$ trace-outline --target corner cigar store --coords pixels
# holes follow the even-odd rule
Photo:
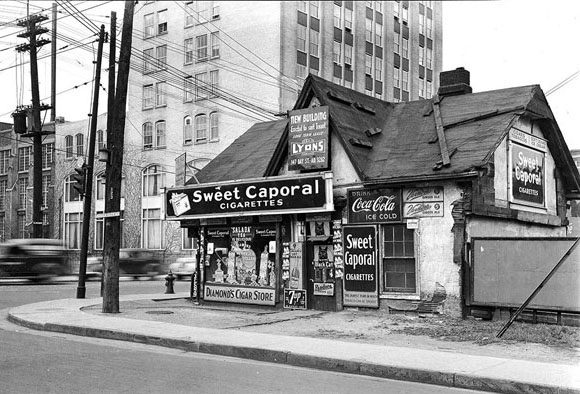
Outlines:
[[[177,221],[198,241],[200,269],[195,281],[195,294],[208,302],[227,302],[334,311],[347,307],[384,308],[393,311],[439,313],[462,316],[473,311],[517,306],[555,263],[553,256],[570,243],[566,225],[566,196],[580,196],[580,178],[542,93],[535,85],[474,94],[466,92],[413,102],[388,103],[311,75],[307,79],[295,106],[286,119],[254,124],[185,185],[165,190],[165,219]],[[574,267],[555,276],[538,305],[547,310],[579,310],[577,303],[569,305],[559,290],[564,286],[579,292]],[[538,121],[536,112],[521,112],[528,104],[545,117]],[[517,257],[527,249],[526,259]],[[534,278],[527,274],[535,266]],[[517,288],[506,277],[518,282]]]
[[[330,240],[330,218],[334,208],[332,198],[332,172],[322,172],[298,176],[283,176],[216,183],[168,190],[166,216],[180,220],[183,227],[188,227],[192,237],[199,238],[202,265],[199,292],[204,301],[226,302],[275,306],[285,301],[287,307],[307,308],[306,291],[307,273],[302,259],[306,254],[315,252],[324,258],[315,270],[319,285],[325,296],[335,298],[334,285],[334,273],[330,264],[333,244],[306,249],[306,240]],[[322,219],[321,228],[314,228],[315,219]],[[319,234],[315,238],[310,234]]]

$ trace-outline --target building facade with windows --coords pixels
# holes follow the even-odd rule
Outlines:
[[[32,138],[22,136],[15,133],[11,127],[7,127],[0,131],[0,242],[17,238],[32,238],[33,181],[33,147]],[[58,208],[54,201],[55,171],[55,135],[50,131],[54,131],[54,124],[45,124],[42,129],[49,132],[44,136],[42,143],[42,201],[41,205],[43,226],[43,238],[58,238],[54,219],[54,212]]]
[[[141,172],[140,176],[125,178],[139,184],[140,195],[139,208],[140,227],[139,246],[152,249],[186,251],[192,247],[191,239],[183,231],[179,242],[174,241],[179,230],[162,221],[163,188],[174,186],[192,177],[254,123],[279,119],[292,109],[308,74],[313,74],[376,98],[395,102],[430,98],[437,89],[436,75],[442,70],[442,3],[431,1],[344,1],[248,2],[188,1],[176,2],[148,1],[139,3],[135,10],[133,44],[125,136],[125,155]]]

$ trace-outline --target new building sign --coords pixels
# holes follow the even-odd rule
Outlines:
[[[368,225],[366,226],[343,226],[344,244],[344,306],[350,306],[373,307],[378,308],[379,304],[378,291],[378,251],[376,227]]]
[[[511,188],[510,201],[521,204],[535,206],[543,207],[545,200],[545,153],[547,149],[545,140],[539,138],[523,132],[514,128],[510,129],[510,176]]]
[[[357,189],[348,191],[348,223],[385,223],[402,222],[401,188],[391,188],[389,189]]]
[[[266,214],[270,215],[296,213],[321,212],[329,212],[334,210],[332,199],[332,173],[328,172],[313,175],[303,176],[261,178],[241,181],[194,185],[190,187],[172,188],[166,190],[165,200],[165,210],[166,220],[175,220],[235,216],[242,216]]]
[[[315,107],[292,111],[290,113],[288,156],[288,166],[290,171],[299,170],[310,170],[314,169],[323,170],[328,168],[329,164],[329,123],[328,106]]]

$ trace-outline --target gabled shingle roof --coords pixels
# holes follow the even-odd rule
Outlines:
[[[331,138],[342,144],[350,160],[363,182],[390,183],[471,176],[489,160],[496,147],[508,131],[513,120],[518,116],[524,114],[540,121],[551,152],[564,177],[566,191],[578,191],[580,187],[580,176],[552,113],[539,86],[534,85],[400,103],[389,103],[335,84],[310,74],[296,103],[295,109],[305,108],[313,97],[317,97],[320,103],[329,107]],[[275,175],[286,152],[288,120],[256,124],[204,168],[198,175],[200,182],[212,182]],[[439,111],[443,134],[438,134],[435,115]],[[445,147],[450,158],[448,166],[442,163],[442,151]],[[441,145],[439,135],[444,141]]]

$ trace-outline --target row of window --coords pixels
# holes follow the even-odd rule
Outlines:
[[[33,153],[33,145],[18,147],[18,172],[28,171],[32,163]],[[50,169],[54,161],[54,143],[42,144],[42,169]],[[4,175],[8,173],[11,166],[12,151],[9,149],[4,150],[0,150],[0,175]]]
[[[68,160],[74,157],[80,157],[84,156],[84,143],[85,137],[83,133],[78,133],[75,135],[65,135],[65,156]],[[97,130],[96,137],[96,150],[98,151],[106,147],[105,134],[104,130]]]
[[[195,74],[192,78],[184,78],[183,102],[189,102],[219,97],[219,70],[212,70],[212,71]],[[165,107],[167,106],[168,91],[168,85],[166,81],[161,81],[149,84],[143,86],[142,105],[143,110]]]
[[[29,203],[28,193],[29,183],[29,178],[26,176],[19,176],[17,183],[17,190],[18,194],[17,209],[22,210],[27,210]],[[51,186],[51,174],[46,174],[42,176],[42,197],[41,208],[48,208],[49,194],[49,189]],[[8,208],[7,203],[7,191],[9,186],[6,178],[0,178],[0,211],[4,211]]]
[[[190,27],[196,24],[200,24],[219,19],[220,11],[219,3],[210,1],[190,1],[185,4],[184,12],[185,18],[185,28]],[[144,17],[144,39],[166,34],[168,33],[167,8],[159,11],[145,14]]]
[[[200,144],[211,142],[215,142],[219,140],[219,113],[215,111],[208,114],[203,113],[199,114],[194,117],[190,116],[186,116],[183,121],[183,145]],[[167,138],[166,123],[163,119],[156,122],[146,122],[142,125],[143,145],[143,149],[147,150],[154,149],[162,149],[166,147],[166,136]]]

